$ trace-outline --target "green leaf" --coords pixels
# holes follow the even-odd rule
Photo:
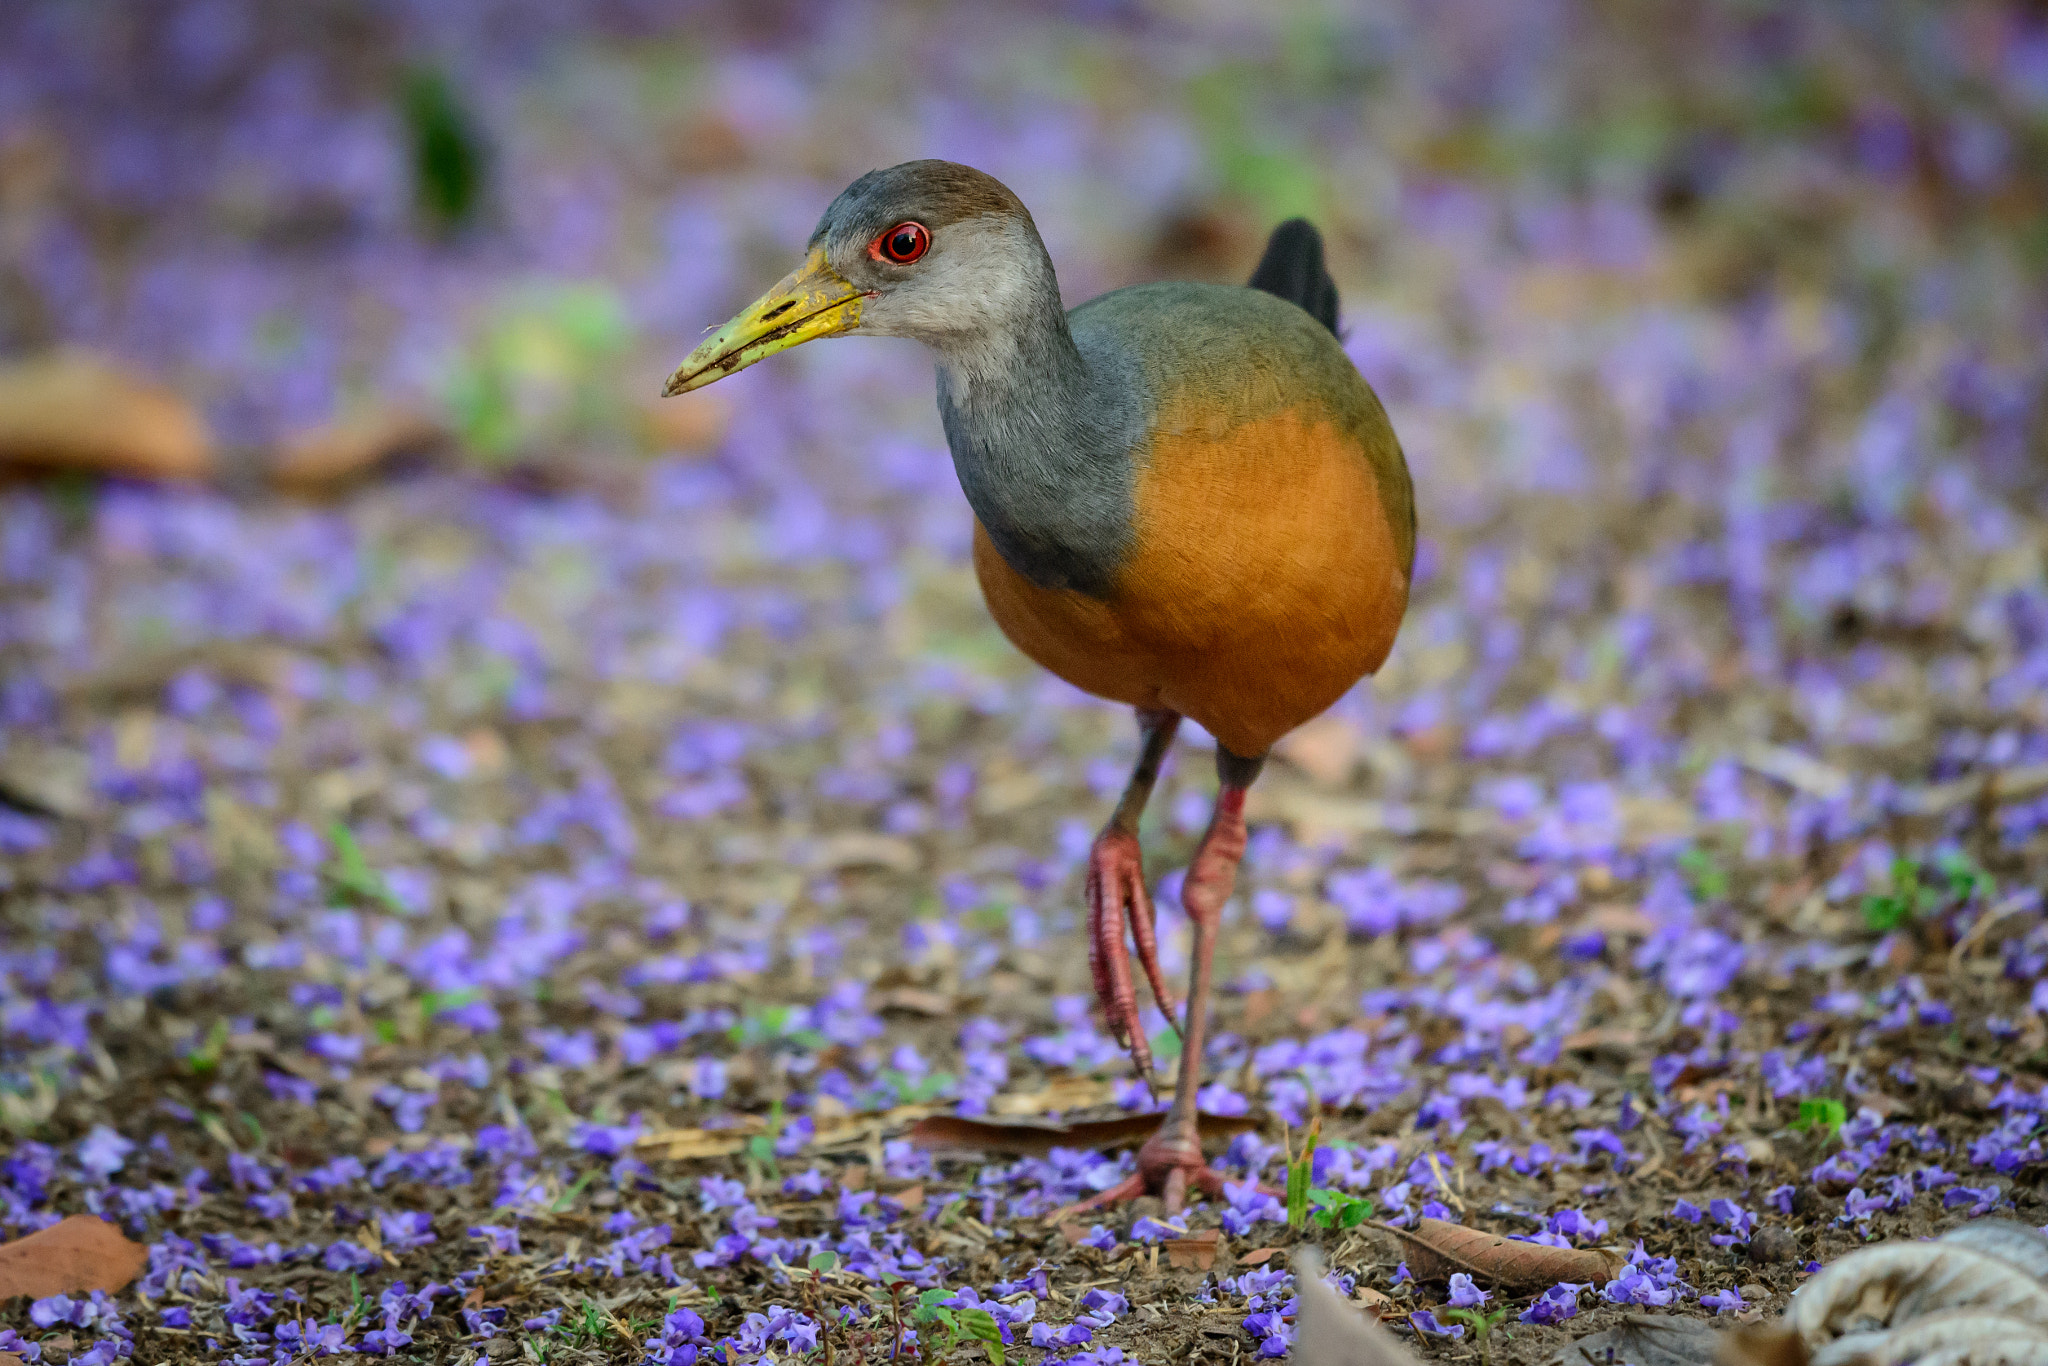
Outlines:
[[[837,1269],[839,1262],[838,1255],[830,1250],[812,1254],[807,1260],[807,1265],[810,1270],[821,1272],[829,1272]]]
[[[229,1036],[229,1023],[223,1018],[215,1021],[204,1039],[185,1059],[186,1067],[195,1075],[204,1075],[210,1073],[220,1064]]]
[[[588,1187],[598,1174],[597,1169],[593,1168],[583,1172],[569,1188],[552,1203],[550,1212],[561,1213],[572,1208],[578,1196]]]
[[[1288,1227],[1298,1229],[1304,1226],[1308,1203],[1312,1164],[1311,1156],[1305,1152],[1301,1159],[1289,1165],[1286,1192]]]
[[[1863,900],[1862,911],[1866,924],[1873,931],[1887,933],[1896,930],[1906,923],[1911,916],[1912,906],[1907,899],[1892,895],[1866,895]]]
[[[958,1311],[957,1318],[961,1329],[967,1338],[983,1344],[995,1366],[1005,1366],[1006,1359],[1002,1339],[1001,1328],[989,1311],[982,1309],[967,1309]]]
[[[423,68],[408,75],[401,92],[400,107],[410,139],[416,197],[422,212],[434,226],[447,231],[468,221],[479,207],[487,172],[488,156],[482,137],[445,73]]]
[[[382,877],[369,863],[353,833],[341,822],[333,822],[328,833],[335,847],[335,858],[324,871],[331,887],[357,901],[378,903],[398,915],[408,916],[412,913],[396,896]]]
[[[1685,873],[1695,894],[1702,900],[1715,901],[1725,898],[1729,890],[1729,876],[1705,850],[1694,847],[1681,852],[1677,860],[1680,870]]]
[[[1843,1102],[1829,1098],[1802,1098],[1799,1103],[1798,1116],[1790,1127],[1803,1131],[1817,1129],[1830,1137],[1840,1130],[1847,1118],[1846,1106]]]

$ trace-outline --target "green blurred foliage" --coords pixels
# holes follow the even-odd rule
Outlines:
[[[628,436],[634,408],[622,402],[617,386],[618,361],[629,350],[633,335],[624,305],[616,293],[605,285],[554,285],[522,291],[495,312],[472,343],[452,364],[442,395],[453,427],[465,448],[484,463],[499,465],[513,462],[544,447],[622,441]]]
[[[461,102],[451,80],[439,70],[420,68],[405,75],[400,94],[400,106],[408,134],[412,157],[416,201],[423,217],[436,231],[451,231],[473,221],[482,203],[489,167],[488,151],[476,121]]]

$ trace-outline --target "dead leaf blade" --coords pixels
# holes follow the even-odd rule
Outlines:
[[[59,1294],[83,1294],[96,1289],[116,1294],[140,1275],[147,1263],[147,1249],[125,1237],[116,1226],[92,1215],[73,1215],[56,1224],[0,1246],[0,1301],[22,1295],[37,1299]]]
[[[947,1115],[923,1119],[911,1128],[908,1139],[920,1151],[958,1151],[992,1153],[1011,1156],[1044,1156],[1055,1148],[1108,1149],[1139,1144],[1159,1128],[1160,1115],[1144,1114],[1063,1125],[991,1122]],[[1204,1145],[1227,1143],[1233,1136],[1257,1128],[1257,1122],[1243,1117],[1228,1117],[1203,1114],[1197,1120]]]
[[[1488,1284],[1515,1291],[1540,1290],[1561,1281],[1603,1284],[1613,1279],[1625,1261],[1620,1254],[1606,1249],[1572,1249],[1518,1241],[1440,1220],[1420,1219],[1413,1230],[1397,1228],[1379,1221],[1367,1221],[1369,1226],[1398,1240],[1414,1275],[1423,1280],[1440,1280],[1460,1271]]]

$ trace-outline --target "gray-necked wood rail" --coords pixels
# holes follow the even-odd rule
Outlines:
[[[1220,1195],[1221,1177],[1202,1158],[1194,1111],[1218,923],[1246,843],[1243,802],[1273,743],[1332,703],[1386,658],[1407,605],[1415,539],[1413,493],[1404,457],[1383,408],[1336,339],[1337,298],[1314,227],[1298,219],[1277,228],[1249,287],[1177,282],[1125,287],[1064,311],[1051,261],[1025,206],[995,178],[959,164],[925,159],[862,175],[825,210],[800,266],[691,353],[665,387],[680,395],[812,338],[862,333],[916,338],[936,352],[938,406],[960,481],[975,515],[974,564],[991,614],[1017,648],[1073,685],[1136,708],[1142,751],[1123,798],[1093,846],[1087,882],[1091,968],[1109,1026],[1148,1077],[1152,1062],[1137,1010],[1126,935],[1164,1013],[1175,1013],[1158,964],[1154,920],[1136,837],[1139,818],[1181,717],[1192,717],[1215,737],[1221,791],[1181,893],[1195,941],[1176,1092],[1160,1129],[1141,1149],[1137,1176],[1089,1202],[1093,1206],[1156,1191],[1178,1209],[1191,1186]]]

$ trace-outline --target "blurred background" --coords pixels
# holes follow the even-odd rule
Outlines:
[[[1605,439],[1549,378],[1576,370],[1610,409],[1631,403],[1627,377],[1598,373],[1615,328],[1651,327],[1667,347],[1700,347],[1699,326],[1757,327],[1774,312],[1818,347],[1853,329],[1864,402],[1932,316],[1978,370],[2030,366],[2037,347],[2048,101],[2048,29],[2027,4],[1514,3],[1023,4],[314,3],[287,11],[229,0],[135,6],[72,0],[11,6],[0,22],[0,347],[16,358],[64,344],[89,347],[180,394],[203,418],[212,453],[273,452],[327,424],[401,406],[451,433],[464,456],[488,465],[551,453],[717,445],[732,407],[778,409],[812,367],[854,366],[869,402],[834,409],[847,466],[879,432],[933,436],[921,360],[894,344],[789,360],[719,396],[658,408],[646,399],[693,338],[782,272],[837,189],[867,168],[930,155],[974,163],[1009,183],[1034,210],[1071,302],[1147,277],[1243,278],[1274,220],[1307,213],[1330,237],[1357,355],[1399,408],[1439,498],[1455,460],[1477,459],[1494,487],[1590,478]],[[1504,326],[1522,353],[1498,366],[1473,356]]]

